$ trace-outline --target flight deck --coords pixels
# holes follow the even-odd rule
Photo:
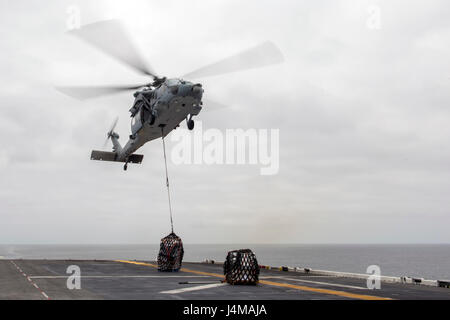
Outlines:
[[[367,280],[341,276],[312,274],[308,273],[261,269],[258,285],[246,286],[221,283],[224,278],[222,264],[200,263],[185,263],[179,272],[166,273],[158,272],[156,262],[138,261],[62,260],[0,260],[0,300],[10,299],[27,300],[115,300],[119,299],[132,300],[327,300],[346,300],[350,299],[365,300],[375,300],[398,299],[402,300],[421,299],[450,299],[450,288],[402,283],[381,282],[381,289],[367,289]],[[74,276],[69,266],[76,266],[80,272],[79,279],[80,288],[69,289],[68,283],[73,283],[69,277]]]

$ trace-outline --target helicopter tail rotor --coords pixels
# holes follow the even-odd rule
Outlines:
[[[118,139],[119,139],[119,135],[116,133],[114,131],[118,123],[119,118],[117,116],[116,118],[112,125],[110,130],[107,133],[107,138],[105,141],[103,148],[106,148],[107,144],[110,139],[113,140],[114,147],[116,148],[116,146],[114,142],[113,138]]]

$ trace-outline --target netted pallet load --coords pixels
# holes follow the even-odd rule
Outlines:
[[[160,249],[157,260],[158,264],[158,271],[163,272],[178,272],[181,267],[184,254],[183,244],[181,239],[175,233],[171,233],[171,234],[161,240]]]
[[[255,254],[249,249],[242,249],[240,250],[232,251],[228,253],[224,266],[225,281],[233,285],[255,285],[258,283],[260,270]]]

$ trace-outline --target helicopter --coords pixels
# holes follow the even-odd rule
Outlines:
[[[124,163],[125,172],[129,163],[141,164],[143,160],[143,155],[134,153],[145,144],[160,138],[164,138],[173,130],[179,127],[181,123],[185,121],[189,130],[194,130],[195,126],[194,117],[198,116],[204,107],[203,102],[204,89],[201,83],[184,80],[212,76],[281,63],[284,59],[280,51],[273,43],[268,41],[229,57],[186,74],[179,78],[170,78],[158,76],[139,54],[133,43],[129,34],[120,20],[107,20],[90,24],[68,32],[74,35],[145,76],[151,77],[153,81],[143,85],[121,86],[113,86],[55,87],[58,91],[75,98],[83,100],[126,91],[134,91],[134,103],[130,110],[131,116],[131,133],[125,146],[121,145],[119,141],[120,135],[114,131],[118,122],[117,117],[107,135],[105,147],[110,139],[113,145],[112,152],[94,150],[91,154],[91,160]],[[209,102],[205,108],[221,106],[221,104]]]

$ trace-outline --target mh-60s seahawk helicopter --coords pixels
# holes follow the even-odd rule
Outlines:
[[[193,117],[199,115],[203,107],[203,96],[204,90],[202,84],[184,80],[216,75],[275,64],[283,62],[283,56],[277,47],[269,41],[262,44],[215,63],[196,70],[185,75],[181,78],[169,79],[165,77],[158,77],[154,71],[145,63],[134,47],[123,25],[117,20],[109,20],[91,24],[70,32],[92,45],[145,75],[153,78],[153,82],[144,85],[130,86],[86,87],[56,87],[59,91],[79,99],[86,99],[131,90],[137,90],[134,94],[135,101],[130,111],[132,119],[131,134],[126,145],[122,147],[119,141],[119,135],[114,131],[118,121],[117,118],[107,134],[107,141],[111,139],[113,146],[113,152],[97,151],[92,151],[91,160],[119,162],[125,163],[123,170],[127,170],[128,163],[142,163],[144,156],[134,153],[146,143],[159,138],[163,138],[179,126],[181,122],[186,121],[189,130],[193,130],[195,125]],[[208,108],[215,103],[207,103]]]

